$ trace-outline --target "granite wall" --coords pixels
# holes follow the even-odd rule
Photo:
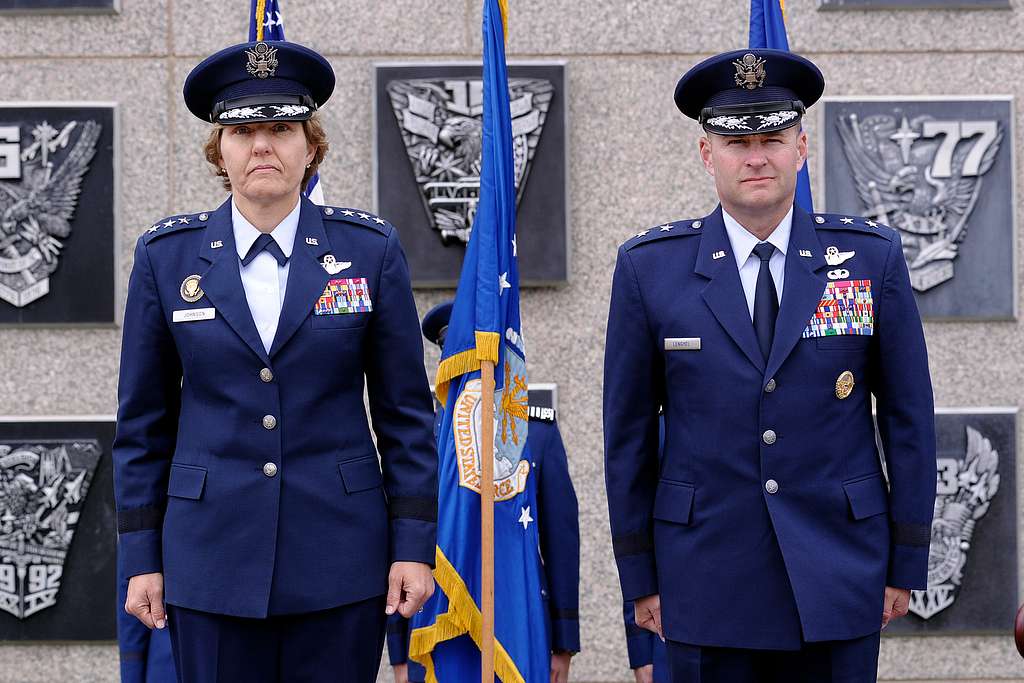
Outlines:
[[[596,682],[632,680],[626,667],[617,582],[611,551],[602,467],[601,372],[607,303],[616,246],[639,229],[708,212],[714,203],[713,189],[697,158],[698,129],[675,110],[670,97],[678,75],[709,54],[745,46],[748,3],[743,0],[511,0],[510,59],[565,59],[569,83],[570,280],[565,286],[523,292],[524,327],[530,340],[531,378],[559,384],[560,420],[581,505],[583,651],[573,662],[573,680]],[[121,142],[118,252],[123,296],[136,237],[159,217],[215,208],[223,194],[202,159],[200,146],[206,130],[181,104],[181,85],[189,69],[205,55],[246,37],[248,0],[123,0],[119,15],[0,15],[0,99],[12,101],[110,101],[118,103]],[[791,47],[812,57],[827,75],[826,95],[926,95],[1003,94],[1024,98],[1024,55],[1018,39],[1024,32],[1024,2],[1013,0],[1008,11],[819,12],[813,0],[787,1]],[[328,55],[338,74],[337,92],[323,112],[333,149],[321,175],[330,203],[373,208],[372,78],[374,62],[479,59],[480,0],[285,0],[287,35]],[[114,414],[120,334],[114,327],[9,329],[0,330],[0,415]],[[1018,406],[1024,375],[1016,350],[1024,346],[1024,325],[1012,322],[926,324],[937,406]],[[984,681],[1024,680],[1024,669],[1008,634],[980,637],[886,638],[881,649],[880,674],[886,680]],[[114,680],[117,649],[111,644],[0,644],[0,682]],[[418,291],[420,313],[453,292]],[[1012,142],[1019,159],[1023,145],[1019,133]],[[436,355],[431,349],[424,365],[435,368]],[[815,121],[807,122],[813,142]]]

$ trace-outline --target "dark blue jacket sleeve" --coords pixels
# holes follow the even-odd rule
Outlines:
[[[629,664],[630,670],[653,664],[653,651],[655,634],[638,626],[635,622],[634,606],[632,601],[625,601],[623,605],[623,615]]]
[[[370,413],[381,459],[390,516],[391,561],[414,561],[434,565],[436,534],[437,497],[437,458],[432,425],[434,417],[433,403],[423,365],[423,353],[418,316],[413,296],[409,271],[396,231],[392,230],[388,237],[370,336],[374,340],[367,354],[366,373]]]
[[[117,573],[118,589],[116,609],[121,679],[121,683],[146,683],[146,666],[151,631],[135,617],[127,613],[124,608],[127,592],[128,577],[124,575],[123,564],[119,553],[117,565]]]
[[[624,600],[631,600],[658,593],[658,581],[653,546],[653,508],[659,468],[658,409],[664,397],[662,359],[648,321],[635,271],[628,252],[620,248],[613,278],[605,350],[603,409],[605,445],[605,476],[613,547]]]
[[[119,381],[117,426],[113,449],[114,481],[121,562],[125,577],[162,571],[161,548],[161,533],[170,463],[175,449],[181,394],[182,370],[178,353],[159,299],[146,244],[141,238],[137,244],[124,317]]]
[[[387,619],[387,647],[390,664],[395,666],[407,663],[411,628],[410,621],[396,612]]]
[[[567,457],[557,424],[531,423],[529,427],[531,449],[538,447],[543,449],[540,475],[538,483],[539,535],[549,593],[549,610],[552,628],[551,647],[553,651],[580,652],[579,619],[579,578],[580,550],[578,502],[568,469]],[[538,444],[533,440],[537,431],[542,438]]]
[[[931,528],[936,490],[936,444],[933,396],[922,324],[911,287],[905,259],[898,234],[891,243],[875,319],[878,344],[877,372],[871,384],[876,399],[877,421],[890,484],[890,513],[892,528],[887,585],[908,589],[926,589]]]

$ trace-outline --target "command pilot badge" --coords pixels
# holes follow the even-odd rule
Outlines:
[[[736,69],[735,80],[737,86],[745,89],[752,90],[763,86],[766,78],[766,72],[765,68],[766,60],[762,59],[751,53],[747,53],[739,60],[732,62]]]
[[[338,262],[333,255],[328,254],[324,256],[323,260],[321,264],[328,274],[334,275],[352,266],[351,262]]]
[[[266,42],[259,42],[251,49],[245,52],[248,59],[246,66],[246,70],[253,76],[257,78],[264,79],[274,76],[278,65],[278,60],[276,54],[278,49],[270,47]]]
[[[180,287],[180,293],[183,300],[189,303],[194,303],[200,300],[205,295],[200,286],[201,275],[193,274],[185,278]]]

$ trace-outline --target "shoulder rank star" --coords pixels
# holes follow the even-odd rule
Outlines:
[[[842,264],[851,258],[855,255],[855,251],[841,252],[839,250],[836,246],[828,246],[825,251],[825,255],[826,263],[831,266],[837,266]]]

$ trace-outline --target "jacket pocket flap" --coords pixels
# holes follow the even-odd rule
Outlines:
[[[378,487],[382,485],[382,476],[376,455],[339,463],[339,468],[345,488],[348,493],[353,493]]]
[[[197,500],[201,498],[204,488],[207,470],[201,467],[172,463],[170,472],[167,495],[169,496]]]
[[[653,515],[655,519],[686,525],[690,524],[691,520],[695,486],[691,484],[667,480],[661,480],[658,485],[656,495]]]
[[[888,494],[881,473],[857,480],[843,483],[843,487],[850,505],[850,509],[854,519],[858,520],[884,513],[888,510]]]

